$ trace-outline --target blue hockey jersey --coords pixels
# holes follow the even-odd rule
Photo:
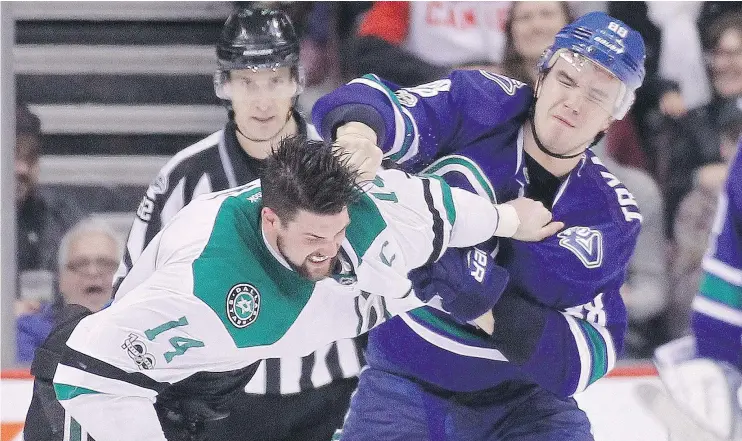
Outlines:
[[[742,371],[742,187],[742,141],[730,170],[726,185],[719,199],[716,217],[712,229],[709,248],[703,262],[704,273],[698,294],[693,303],[693,329],[696,339],[698,355],[728,362]]]
[[[511,274],[509,286],[495,309],[495,333],[491,338],[430,308],[421,308],[394,319],[370,333],[366,360],[373,366],[423,380],[453,391],[481,390],[515,378],[533,381],[563,397],[580,391],[612,369],[623,342],[626,326],[626,311],[619,293],[640,227],[641,217],[632,195],[589,150],[561,185],[553,205],[554,219],[565,223],[565,230],[536,244],[509,240],[488,244]],[[522,128],[533,100],[533,90],[519,81],[483,71],[455,71],[447,78],[412,88],[400,88],[371,74],[357,79],[318,100],[313,110],[313,122],[327,140],[343,122],[360,121],[375,129],[384,154],[408,171],[439,174],[452,184],[490,197],[493,202],[504,202],[523,194],[528,184],[528,171],[524,160]]]

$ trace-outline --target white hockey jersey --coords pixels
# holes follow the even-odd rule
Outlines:
[[[343,274],[312,283],[293,272],[263,238],[260,219],[261,197],[259,182],[197,198],[185,208],[152,240],[125,280],[113,305],[82,320],[68,339],[68,351],[56,371],[54,383],[58,398],[73,418],[97,441],[142,439],[165,441],[153,404],[159,394],[213,375],[242,372],[261,359],[306,355],[334,341],[357,336],[394,315],[423,305],[412,292],[407,272],[439,258],[448,246],[472,246],[492,237],[498,222],[497,210],[487,199],[450,187],[435,177],[421,178],[393,170],[382,172],[359,201],[349,206],[350,223],[340,252],[350,266]],[[223,395],[245,384],[234,384],[220,392],[216,384],[201,380],[200,390],[205,395]]]

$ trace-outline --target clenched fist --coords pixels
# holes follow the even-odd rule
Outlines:
[[[349,155],[348,164],[359,169],[359,182],[369,181],[374,179],[383,159],[383,152],[377,145],[377,137],[375,132],[368,126],[359,122],[350,122],[340,126],[337,130],[334,145],[336,148],[343,151]]]
[[[552,222],[552,213],[544,207],[543,203],[524,197],[520,197],[501,205],[508,205],[514,208],[520,222],[515,232],[511,237],[517,240],[529,242],[534,242],[542,240],[556,233],[565,227],[563,222]]]

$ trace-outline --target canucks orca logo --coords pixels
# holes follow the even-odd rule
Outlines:
[[[255,287],[249,284],[242,283],[234,285],[230,290],[226,299],[226,306],[227,316],[230,322],[237,328],[244,328],[250,325],[257,319],[260,308],[260,293]]]
[[[564,230],[557,235],[560,239],[559,245],[573,252],[587,268],[596,268],[601,266],[603,257],[603,247],[602,234],[600,231],[586,227],[576,226]]]
[[[451,81],[450,79],[443,79],[412,87],[400,89],[394,92],[400,104],[406,107],[413,107],[418,103],[418,98],[413,93],[423,97],[432,97],[437,95],[441,92],[446,92],[450,91]]]
[[[491,80],[499,85],[506,94],[513,97],[518,89],[525,86],[526,84],[517,80],[501,75],[495,74],[490,73],[483,70],[480,70],[481,75]]]

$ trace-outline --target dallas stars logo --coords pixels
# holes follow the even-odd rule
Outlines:
[[[245,328],[254,322],[258,317],[260,306],[260,295],[258,290],[253,286],[249,284],[237,284],[232,287],[229,292],[226,299],[226,310],[229,321],[237,328]]]

